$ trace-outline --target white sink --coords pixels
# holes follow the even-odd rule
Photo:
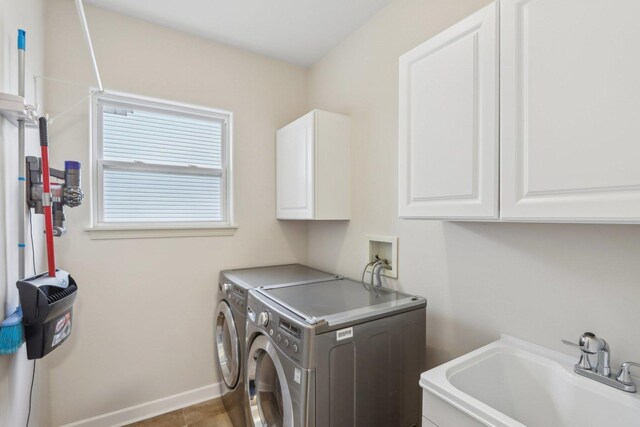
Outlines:
[[[499,340],[422,374],[420,383],[424,390],[423,407],[424,425],[443,427],[500,426],[558,427],[567,426],[594,427],[599,426],[640,427],[640,396],[615,389],[575,374],[572,369],[579,356],[573,357],[504,335]]]

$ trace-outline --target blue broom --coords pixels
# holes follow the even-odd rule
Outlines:
[[[24,341],[23,318],[22,308],[19,305],[18,308],[7,318],[0,324],[0,354],[11,354],[17,351]]]

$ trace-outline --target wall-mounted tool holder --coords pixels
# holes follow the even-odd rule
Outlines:
[[[0,115],[1,115],[15,126],[18,126],[18,121],[22,121],[26,127],[36,128],[38,127],[37,114],[34,107],[26,103],[25,97],[4,93],[0,93]]]
[[[53,232],[54,236],[61,236],[66,230],[64,226],[65,215],[64,214],[64,205],[73,208],[81,205],[84,195],[81,188],[80,171],[80,163],[75,161],[65,161],[65,171],[50,168],[50,176],[62,182],[58,183],[51,183],[51,191],[53,219]],[[26,189],[26,201],[29,207],[34,209],[35,213],[40,214],[44,214],[43,205],[43,193],[42,168],[40,158],[29,156],[26,159],[26,168],[27,172],[26,177],[27,182]]]
[[[64,206],[76,207],[82,203],[83,193],[80,187],[80,162],[66,161],[64,171],[49,168],[49,143],[47,117],[39,117],[38,122],[40,137],[41,158],[27,156],[25,164],[28,171],[26,175],[26,204],[38,213],[44,214],[48,268],[47,272],[17,282],[21,302],[27,347],[27,355],[29,359],[40,359],[59,346],[70,336],[73,318],[73,304],[76,298],[78,289],[76,281],[66,272],[56,269],[54,242],[54,236],[61,236],[64,231]],[[52,183],[51,178],[58,179],[62,183]]]
[[[63,343],[71,334],[73,318],[73,304],[76,298],[78,288],[74,279],[65,271],[57,270],[54,278],[45,273],[26,279],[17,282],[23,314],[23,321],[27,346],[27,355],[29,360],[42,358]]]
[[[22,317],[27,345],[27,355],[29,359],[40,359],[63,343],[71,334],[73,307],[78,288],[76,282],[67,272],[56,269],[54,243],[54,235],[59,236],[64,233],[64,206],[76,207],[82,203],[83,193],[80,187],[80,162],[65,161],[65,171],[49,168],[49,155],[48,120],[46,116],[38,117],[36,109],[25,102],[25,70],[26,32],[19,28],[17,41],[18,55],[18,95],[0,93],[0,114],[18,127],[18,182],[20,186],[18,204],[18,255],[19,277],[25,277],[25,227],[26,209],[34,208],[36,213],[44,214],[48,268],[46,273],[19,280],[16,285],[18,289],[20,298]],[[35,127],[39,129],[41,158],[25,156],[25,131],[26,127]],[[62,182],[52,183],[51,177]]]

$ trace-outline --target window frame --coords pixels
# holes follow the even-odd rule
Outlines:
[[[235,228],[233,217],[232,131],[233,127],[233,112],[120,92],[92,90],[90,107],[91,157],[92,197],[91,208],[91,226],[88,231],[99,231],[91,238],[148,237],[163,237],[162,230],[183,230],[177,234],[168,232],[167,236],[230,235]],[[105,103],[111,105],[186,116],[191,117],[197,116],[222,120],[221,168],[217,168],[150,163],[134,161],[107,160],[103,159],[103,136],[102,107]],[[150,171],[175,172],[207,176],[221,176],[221,185],[222,221],[189,221],[155,222],[148,221],[130,222],[104,221],[104,172],[108,168],[131,171]],[[121,232],[121,236],[107,236],[99,232],[111,230]],[[139,235],[130,231],[140,230],[146,232]],[[203,233],[198,231],[213,230],[215,232]],[[220,233],[216,230],[232,230]],[[150,233],[149,230],[160,231]]]

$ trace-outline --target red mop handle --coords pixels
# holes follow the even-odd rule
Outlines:
[[[42,163],[43,187],[43,206],[45,221],[46,242],[48,263],[48,274],[51,278],[56,276],[54,239],[53,231],[52,202],[50,179],[50,173],[48,151],[48,136],[47,119],[44,117],[40,117],[39,122],[40,140]]]

